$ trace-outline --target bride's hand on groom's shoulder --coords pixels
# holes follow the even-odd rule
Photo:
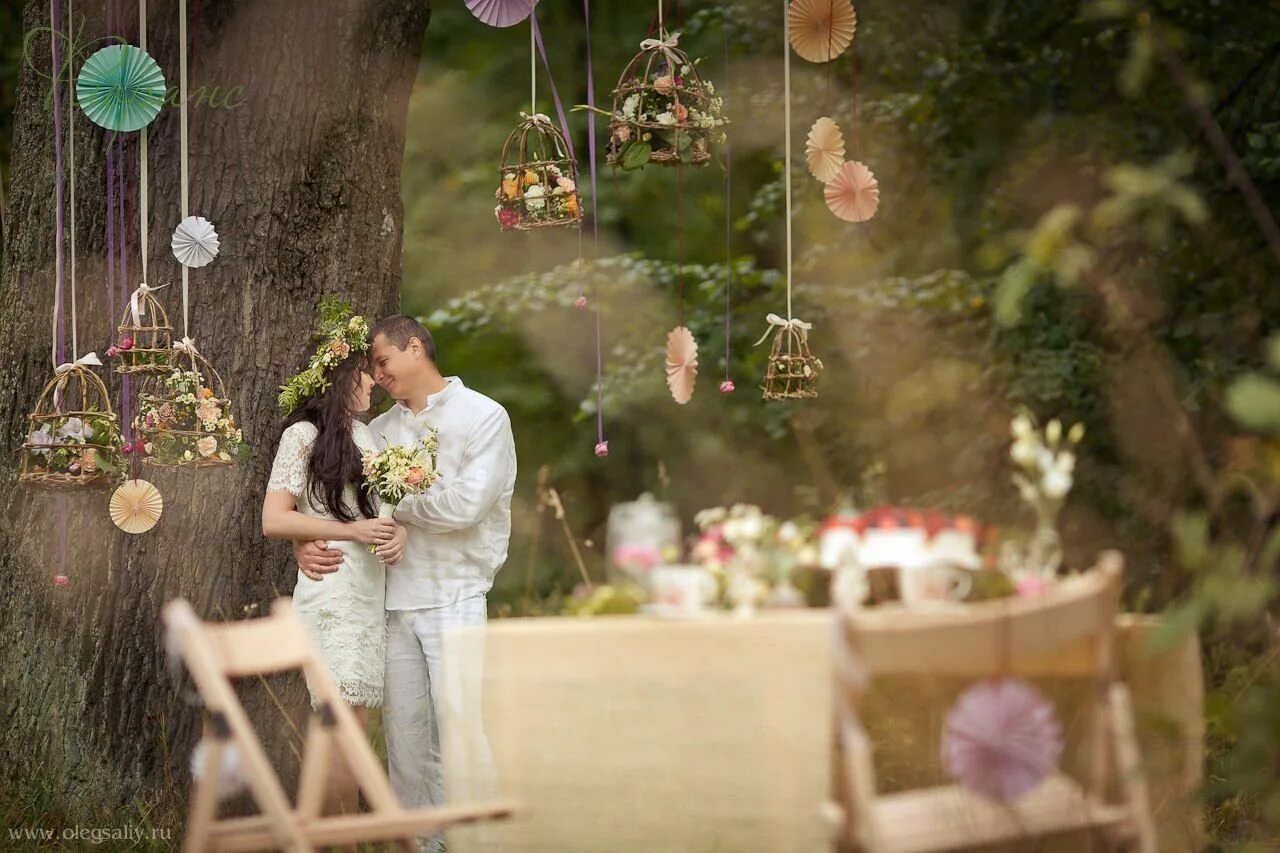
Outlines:
[[[323,575],[337,571],[342,560],[342,554],[339,550],[329,549],[324,541],[318,540],[293,541],[294,554],[300,570],[305,576],[314,581],[323,581]]]
[[[407,533],[406,528],[397,524],[392,540],[378,547],[377,555],[386,565],[394,565],[402,558]]]

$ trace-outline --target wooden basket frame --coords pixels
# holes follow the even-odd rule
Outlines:
[[[166,310],[156,298],[148,292],[140,294],[141,309],[139,315],[146,315],[148,311],[153,319],[152,325],[134,324],[131,306],[126,306],[125,312],[117,328],[121,341],[125,337],[131,338],[134,344],[132,348],[117,354],[114,369],[117,374],[128,375],[169,373],[175,364],[172,336],[173,329]],[[131,364],[123,354],[143,352],[166,356],[164,360],[149,364]],[[145,334],[147,346],[142,346]]]
[[[178,354],[168,372],[182,368],[183,358],[190,364],[191,371],[201,375],[201,384],[215,390],[214,399],[228,407],[231,402],[226,393],[225,385],[219,373],[205,357],[197,352],[185,349],[175,350]],[[198,429],[148,428],[134,421],[135,443],[144,444],[161,435],[175,435],[188,437],[193,445],[198,439],[211,435],[220,439],[226,437]],[[142,456],[144,463],[159,468],[194,468],[236,465],[237,459],[224,460],[217,457],[205,457],[196,453],[191,461],[163,462],[146,453]],[[156,405],[172,402],[170,398],[150,393],[150,389],[144,388],[138,395],[140,409],[143,400]],[[204,384],[207,377],[210,381]]]
[[[576,161],[569,154],[566,139],[555,125],[532,116],[526,116],[510,133],[503,145],[498,172],[501,180],[506,173],[515,172],[518,185],[525,171],[532,171],[539,176],[540,185],[551,186],[555,183],[548,180],[552,165],[574,183],[578,209],[575,215],[533,220],[522,214],[516,224],[503,230],[523,231],[548,227],[573,227],[581,225],[583,209]],[[531,136],[544,143],[549,141],[554,151],[555,159],[545,159],[545,147],[542,153],[543,159],[528,160]],[[520,195],[515,199],[504,199],[500,182],[498,193],[499,206],[527,212],[526,200],[523,194],[523,187],[519,187]],[[553,196],[544,196],[548,204]],[[516,158],[515,163],[510,159],[513,154]]]
[[[120,436],[120,422],[111,405],[110,394],[104,382],[88,366],[76,364],[62,374],[55,374],[44,387],[32,412],[28,417],[28,434],[35,432],[42,424],[55,422],[69,417],[92,418],[109,421],[116,436]],[[18,449],[21,454],[18,480],[20,484],[54,489],[101,488],[113,485],[121,479],[119,472],[109,472],[99,468],[88,474],[37,470],[33,463],[34,452],[38,447],[25,440]],[[116,456],[115,462],[122,463],[120,446],[91,441],[60,446],[96,451],[99,455]],[[78,383],[80,409],[62,410],[58,398],[64,389],[73,382]],[[96,395],[103,407],[100,411],[87,408],[90,394]],[[123,471],[123,464],[118,464],[117,468]]]
[[[682,160],[679,155],[679,134],[683,131],[695,138],[700,134],[705,140],[710,130],[686,122],[677,122],[672,125],[621,118],[623,102],[632,94],[655,91],[651,79],[656,63],[676,61],[676,67],[671,69],[672,77],[685,76],[699,83],[696,90],[686,84],[674,86],[671,96],[674,104],[702,108],[706,106],[703,82],[694,62],[679,47],[657,46],[641,49],[625,67],[613,92],[613,108],[609,128],[609,147],[607,162],[611,165],[619,165],[621,158],[621,146],[617,141],[613,131],[622,125],[631,128],[633,138],[638,138],[646,131],[674,132],[676,144],[672,149],[652,150],[648,162],[666,166],[704,166],[711,160],[709,143],[700,151],[694,151],[688,159]],[[679,67],[686,64],[690,70],[689,75],[679,75]],[[659,35],[665,40],[668,35],[664,32]],[[643,62],[643,73],[638,69]]]
[[[774,336],[767,364],[763,393],[763,400],[812,399],[817,398],[816,381],[823,369],[820,360],[813,356],[809,348],[807,331],[802,329],[782,328]],[[810,369],[807,376],[803,370],[806,366]]]

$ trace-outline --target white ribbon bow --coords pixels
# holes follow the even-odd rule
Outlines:
[[[173,349],[185,352],[192,356],[193,358],[199,355],[192,338],[184,336],[181,340],[173,343]]]
[[[538,113],[531,115],[521,111],[520,114],[523,119],[530,121],[536,124],[540,123],[542,124],[551,125],[551,119],[546,114]]]
[[[55,374],[60,376],[79,366],[102,366],[102,362],[95,352],[90,352],[75,361],[62,363],[55,368]]]
[[[143,281],[131,294],[130,301],[131,312],[135,327],[141,325],[141,316],[145,313],[146,307],[145,303],[140,301],[142,296],[160,289],[168,285],[162,285],[158,287],[151,287]]]
[[[660,49],[668,59],[670,73],[673,77],[677,75],[679,71],[677,59],[672,50],[677,47],[681,33],[675,33],[668,33],[665,39],[655,38],[648,38],[642,41],[640,45],[642,50]]]
[[[775,313],[769,313],[766,318],[770,326],[754,346],[762,344],[777,328],[799,333],[802,338],[807,338],[807,331],[813,328],[812,324],[796,318],[784,319]]]

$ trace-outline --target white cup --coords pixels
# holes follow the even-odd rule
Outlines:
[[[701,613],[717,592],[716,578],[704,570],[695,566],[675,565],[655,568],[650,576],[651,611],[657,615],[670,616],[692,616]]]
[[[904,606],[910,608],[927,608],[962,601],[968,594],[972,586],[971,572],[965,568],[944,563],[933,563],[902,569],[898,572],[900,597]]]

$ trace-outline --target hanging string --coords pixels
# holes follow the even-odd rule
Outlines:
[[[684,229],[683,216],[683,163],[677,163],[676,169],[677,205],[677,273],[679,316],[679,325],[684,327],[683,270],[683,233]]]
[[[593,230],[593,261],[599,257],[597,173],[596,122],[591,41],[590,0],[583,0],[584,20],[586,36],[587,80],[588,117],[589,135],[588,151],[591,183],[591,211]],[[604,444],[603,397],[602,299],[598,274],[595,281],[594,305],[596,340],[597,439],[597,446]],[[581,242],[581,230],[579,236]]]
[[[536,0],[530,0],[530,10],[529,14],[530,30],[530,115],[537,115],[536,82],[536,62],[537,58],[536,45],[536,36],[537,28],[535,16]]]
[[[148,177],[148,128],[144,126],[139,132],[139,208],[140,262],[142,281],[146,282],[148,278],[147,262],[149,250],[148,227],[148,208],[149,200]],[[145,52],[147,48],[147,9],[146,0],[139,0],[139,47]]]
[[[788,10],[788,0],[783,0],[784,30],[783,46],[784,50],[784,166],[786,229],[786,291],[788,320],[793,319],[792,302],[792,229],[791,158],[792,154],[791,131],[790,32]]]
[[[851,135],[850,154],[855,160],[860,156],[859,135],[860,111],[859,107],[858,74],[860,60],[857,53],[857,40],[856,37],[850,46],[851,56],[851,90],[852,94],[851,111]]]
[[[72,361],[79,359],[78,346],[78,327],[76,277],[76,222],[74,100],[71,93],[71,87],[74,56],[69,54],[67,73],[68,88],[67,109],[69,162],[68,160],[70,223],[70,252],[69,277],[71,300],[71,323]],[[68,9],[67,22],[68,32],[74,35],[74,0],[68,0]]]
[[[187,36],[187,23],[186,0],[179,0],[180,132],[180,149],[181,212],[180,221],[185,221],[189,215],[188,118]],[[180,263],[181,274],[183,313],[183,338],[189,338],[189,266]]]
[[[569,158],[576,162],[576,154],[567,122],[567,117],[550,68],[544,42],[536,20],[536,13],[530,12],[531,31],[537,53],[541,56],[548,78],[553,100],[560,125],[561,132],[565,141]]]
[[[727,133],[725,139],[725,175],[724,179],[725,197],[725,259],[726,276],[725,289],[725,382],[731,382],[731,294],[733,279],[732,246],[731,168],[731,149]],[[727,18],[722,28],[724,47],[724,77],[723,90],[726,103],[730,84],[730,52]]]
[[[60,0],[52,0],[50,12],[51,20],[51,46],[55,163],[55,295],[52,322],[52,345],[51,358],[54,369],[63,362],[64,353],[62,311],[64,270],[63,247],[63,167],[62,110],[60,80],[62,66],[61,53],[63,35],[60,28],[62,13]]]
[[[190,137],[191,181],[191,207],[196,210],[201,210],[200,195],[198,142],[199,132],[199,113],[191,117],[192,128]],[[202,10],[200,0],[194,0],[193,24],[191,38],[191,46],[189,64],[192,71],[197,67],[197,58]]]

